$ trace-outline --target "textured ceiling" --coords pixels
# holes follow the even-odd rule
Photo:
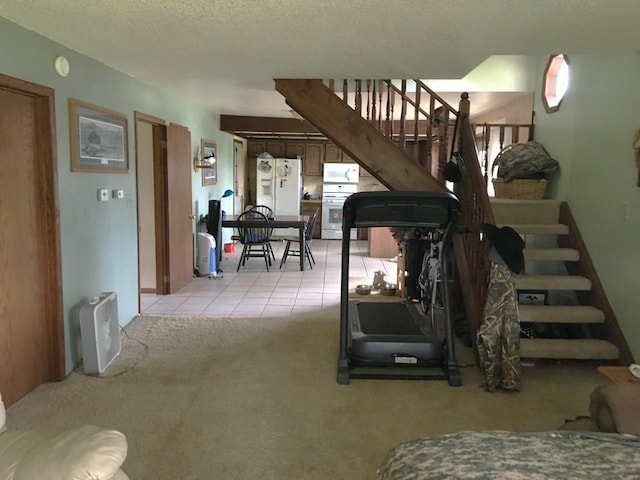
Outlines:
[[[490,55],[572,53],[619,53],[638,51],[640,43],[640,1],[635,0],[230,0],[1,0],[0,16],[141,80],[191,96],[222,114],[286,116],[289,109],[274,88],[273,78],[461,78]]]

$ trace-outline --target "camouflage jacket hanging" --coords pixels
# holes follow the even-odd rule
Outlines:
[[[520,390],[520,335],[519,314],[515,281],[515,275],[507,266],[492,262],[491,265],[487,299],[480,328],[477,333],[476,341],[479,357],[480,367],[484,376],[483,386],[488,391],[492,391],[496,388],[515,390]]]

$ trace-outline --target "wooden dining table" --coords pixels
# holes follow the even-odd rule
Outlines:
[[[297,229],[299,233],[300,251],[305,253],[306,244],[305,233],[305,229],[309,219],[309,215],[280,215],[276,217],[268,219],[268,226],[275,229],[280,228],[293,228]],[[264,220],[244,218],[238,221],[238,216],[226,216],[222,221],[222,228],[254,227],[264,227]],[[301,252],[300,256],[300,270],[304,272],[305,266],[305,255]]]

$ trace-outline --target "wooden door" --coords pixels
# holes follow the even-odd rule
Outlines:
[[[57,170],[53,145],[53,93],[50,89],[0,75],[0,366],[0,391],[8,407],[44,382],[65,378],[64,336],[56,182]]]
[[[194,218],[192,210],[192,197],[191,174],[192,169],[191,148],[191,134],[187,127],[171,123],[168,130],[167,153],[167,173],[168,241],[169,263],[168,275],[169,293],[173,293],[185,286],[193,279],[194,257],[194,241],[193,237],[194,225]]]

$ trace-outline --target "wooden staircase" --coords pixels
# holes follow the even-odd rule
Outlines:
[[[406,80],[398,90],[390,80],[355,81],[355,91],[350,94],[347,82],[343,82],[342,99],[332,83],[319,80],[277,79],[276,87],[291,107],[390,190],[446,191],[441,169],[449,158],[452,144],[460,155],[464,172],[463,180],[453,186],[461,204],[461,223],[470,233],[454,236],[457,277],[472,340],[479,326],[485,302],[489,269],[488,254],[489,245],[480,236],[481,223],[510,225],[526,239],[526,273],[517,277],[517,289],[525,291],[541,291],[548,295],[546,305],[520,305],[521,322],[531,324],[540,332],[557,332],[560,326],[573,333],[570,339],[545,334],[533,339],[522,338],[521,357],[535,359],[572,359],[624,364],[634,363],[634,359],[622,334],[568,206],[553,200],[524,201],[489,199],[487,192],[487,165],[481,165],[478,158],[477,133],[469,123],[469,95],[463,94],[458,112],[415,79],[415,93],[408,95]],[[449,118],[457,118],[452,137]],[[401,110],[399,121],[394,114],[394,105]],[[363,100],[360,89],[365,81],[367,85]],[[442,117],[437,123],[435,116],[438,111]]]
[[[571,223],[561,221],[561,211],[569,212],[567,205],[555,200],[512,200],[492,198],[491,203],[497,226],[512,226],[525,240],[525,272],[517,276],[516,285],[521,297],[520,320],[522,325],[530,325],[535,338],[521,338],[521,357],[532,359],[555,359],[594,360],[602,362],[631,363],[632,356],[619,330],[612,326],[617,324],[609,307],[586,249],[580,247],[579,231],[573,229]],[[526,291],[545,299],[543,304],[528,304]]]

